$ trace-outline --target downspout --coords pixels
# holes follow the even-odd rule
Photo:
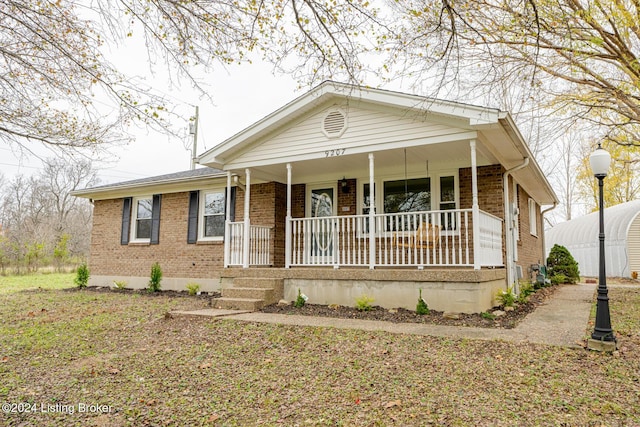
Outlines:
[[[556,208],[558,203],[558,202],[554,201],[553,206],[550,207],[542,211],[540,216],[541,218],[541,223],[542,243],[542,247],[543,257],[547,256],[546,255],[546,236],[544,224],[544,214]],[[541,263],[542,265],[546,265],[546,259],[543,259]]]
[[[513,229],[512,212],[510,208],[508,178],[513,173],[528,166],[529,162],[529,158],[525,156],[523,163],[512,168],[506,171],[503,176],[503,202],[504,210],[505,232],[505,240],[507,276],[507,287],[508,287],[515,283],[514,292],[519,293],[518,285],[515,281],[516,274],[515,273],[514,254],[513,249],[515,244],[515,240],[513,234]]]

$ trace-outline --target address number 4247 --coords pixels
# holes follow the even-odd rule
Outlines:
[[[345,154],[346,149],[342,148],[344,149],[339,149],[325,150],[325,157],[331,157],[340,156]]]

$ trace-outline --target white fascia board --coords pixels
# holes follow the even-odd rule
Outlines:
[[[349,96],[371,102],[389,105],[398,108],[406,108],[423,111],[429,113],[467,119],[472,126],[491,124],[497,123],[501,112],[496,109],[442,100],[397,92],[376,89],[360,88],[358,96],[354,96],[353,93]]]
[[[133,196],[144,194],[165,194],[192,190],[195,189],[203,189],[208,186],[219,186],[216,180],[224,178],[224,185],[226,185],[227,173],[221,173],[204,177],[182,178],[144,183],[136,183],[117,185],[101,188],[91,188],[82,190],[78,190],[71,192],[73,196],[98,200],[110,199]]]
[[[538,180],[543,183],[546,191],[545,191],[555,203],[559,203],[559,200],[552,187],[548,181],[545,175],[540,168],[534,156],[524,138],[517,127],[512,117],[509,113],[503,112],[501,114],[500,120],[505,130],[514,143],[515,147],[519,150],[523,157],[528,157],[530,160],[528,167],[535,175]]]

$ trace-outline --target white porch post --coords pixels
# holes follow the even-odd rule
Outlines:
[[[480,226],[478,194],[477,173],[476,146],[476,139],[470,140],[471,162],[472,184],[472,216],[473,220],[472,224],[473,228],[473,245],[474,253],[473,257],[474,269],[478,271],[481,267],[480,262]]]
[[[292,185],[291,183],[292,179],[292,167],[290,163],[287,163],[286,167],[287,169],[287,203],[286,212],[285,235],[285,268],[290,268],[291,258],[291,247],[292,241],[291,230],[291,222],[292,216],[291,205],[292,193],[291,195]]]
[[[368,156],[369,160],[369,198],[370,202],[369,207],[369,268],[373,270],[375,266],[376,248],[375,219],[375,209],[374,172],[374,154],[370,152]]]
[[[243,244],[243,268],[249,268],[250,246],[250,220],[249,216],[250,212],[250,177],[251,173],[249,168],[245,169],[246,181],[245,185],[244,208],[244,221]]]
[[[227,176],[227,188],[225,200],[226,204],[225,211],[225,224],[224,247],[224,268],[228,267],[230,263],[230,255],[231,235],[230,231],[231,198],[231,189],[232,175],[231,171],[228,171]]]

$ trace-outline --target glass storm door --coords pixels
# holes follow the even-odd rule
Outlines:
[[[328,262],[333,256],[333,231],[334,223],[332,218],[326,218],[334,215],[334,188],[320,188],[311,190],[311,215],[312,219],[311,242],[311,257],[321,263]]]

